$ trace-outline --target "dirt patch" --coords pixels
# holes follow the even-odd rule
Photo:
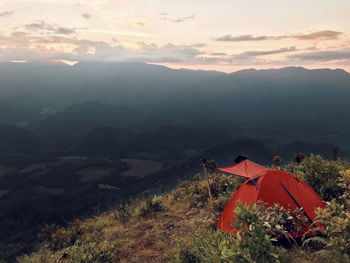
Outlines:
[[[131,159],[121,159],[121,161],[125,162],[130,168],[127,170],[121,173],[122,176],[132,176],[145,177],[149,175],[159,171],[163,169],[163,166],[161,162],[158,162],[151,160]]]
[[[186,238],[189,233],[196,227],[204,223],[201,219],[205,218],[208,215],[202,210],[190,208],[186,206],[181,207],[170,208],[166,211],[158,215],[154,218],[146,219],[132,220],[124,225],[125,231],[123,237],[121,237],[120,242],[125,244],[128,243],[131,244],[120,250],[120,254],[116,256],[115,262],[169,262],[169,252],[175,248],[178,238]]]

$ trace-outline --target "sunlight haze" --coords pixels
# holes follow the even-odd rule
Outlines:
[[[74,1],[62,0],[6,0],[0,2],[0,61],[26,60],[31,61],[51,60],[82,61],[137,61],[164,65],[175,68],[184,68],[216,70],[229,72],[245,68],[275,68],[287,66],[303,66],[309,68],[342,68],[349,71],[350,67],[350,5],[347,0],[323,1],[310,0],[304,1],[251,0],[247,1],[206,1],[135,0],[131,1],[109,0],[78,0]]]

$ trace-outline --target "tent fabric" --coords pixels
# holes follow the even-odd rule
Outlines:
[[[222,172],[225,173],[231,174],[238,175],[243,177],[252,178],[264,172],[268,171],[268,169],[262,166],[252,162],[248,160],[245,160],[235,165],[222,168],[218,168],[217,170]]]
[[[230,199],[221,215],[217,224],[217,228],[229,234],[236,235],[237,231],[231,224],[233,220],[236,220],[234,211],[239,200],[245,205],[250,205],[251,202],[255,203],[260,200],[267,206],[271,206],[277,203],[294,211],[300,205],[310,219],[314,222],[315,216],[315,209],[318,207],[325,207],[325,204],[318,194],[313,191],[308,185],[296,177],[288,173],[274,170],[269,170],[251,180],[247,180],[235,193]],[[304,232],[299,233],[297,237],[301,237]]]

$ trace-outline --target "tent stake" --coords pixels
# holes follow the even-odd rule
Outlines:
[[[204,174],[205,176],[207,186],[208,190],[209,198],[212,204],[213,200],[213,199],[209,183],[209,179],[208,177],[206,165],[203,163]]]

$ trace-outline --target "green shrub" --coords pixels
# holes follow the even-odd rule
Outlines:
[[[235,228],[239,230],[237,234],[237,239],[234,245],[224,243],[222,246],[223,259],[227,262],[279,262],[280,257],[275,247],[273,246],[271,238],[266,231],[264,218],[259,215],[259,208],[261,210],[257,205],[252,203],[248,206],[244,206],[240,201],[235,211],[236,215],[236,221],[231,222]]]
[[[309,185],[315,191],[321,196],[323,200],[328,201],[332,200],[332,199],[342,195],[343,191],[341,187],[339,186],[341,177],[340,172],[344,165],[341,161],[333,161],[323,160],[321,156],[317,155],[312,155],[309,157],[304,158],[300,164],[293,166],[292,171],[297,176]]]
[[[341,172],[342,177],[341,177],[339,186],[344,190],[344,194],[328,203],[326,208],[318,208],[316,211],[316,222],[324,225],[327,227],[319,229],[325,236],[321,237],[310,238],[304,241],[303,246],[321,247],[331,253],[324,253],[329,261],[330,262],[350,262],[350,170],[345,170]]]
[[[193,232],[187,239],[179,239],[177,243],[177,253],[174,260],[176,262],[182,263],[207,262],[225,262],[222,258],[221,243],[226,242],[230,244],[234,244],[234,237],[226,234],[220,231],[216,231],[211,229],[202,229]]]
[[[58,259],[60,257],[54,258],[50,252],[42,248],[40,250],[30,255],[25,255],[18,257],[17,256],[16,262],[20,263],[54,263],[59,262]],[[14,262],[16,261],[3,261],[6,262]]]
[[[208,190],[205,180],[200,180],[200,176],[201,175],[197,174],[192,181],[181,181],[177,189],[172,192],[173,197],[175,201],[184,201],[189,203],[190,207],[202,208],[207,206],[209,198]],[[214,200],[219,199],[223,200],[222,197],[224,197],[228,200],[237,189],[241,186],[245,179],[241,177],[237,176],[231,176],[227,175],[214,173],[209,176],[209,185]]]
[[[262,205],[259,206],[258,209],[259,218],[264,222],[263,225],[268,235],[272,237],[272,240],[275,240],[283,238],[287,239],[291,243],[297,244],[293,237],[293,236],[297,236],[303,231],[304,233],[309,226],[308,220],[305,216],[302,209],[291,210],[280,205],[276,203],[272,206],[266,207]]]
[[[292,213],[286,209],[278,205],[271,207],[265,207],[261,205],[252,204],[248,207],[239,202],[235,212],[237,220],[232,223],[235,228],[240,229],[236,238],[225,233],[208,228],[204,229],[196,230],[186,239],[179,239],[177,245],[177,252],[174,262],[254,262],[258,263],[273,262],[290,262],[285,249],[273,245],[273,243],[278,237],[287,236],[289,230],[296,231],[301,228],[298,224],[304,224],[305,219],[301,219],[301,211],[296,211]]]
[[[146,192],[144,193],[145,197],[145,200],[143,201],[139,210],[139,215],[147,217],[148,216],[154,216],[158,213],[164,211],[165,208],[163,204],[163,197],[161,196],[153,196],[153,197],[148,193],[150,192]]]
[[[55,251],[71,246],[80,238],[82,234],[80,221],[75,221],[72,226],[66,229],[64,228],[58,228],[54,225],[47,225],[42,229],[40,235],[39,233],[39,238],[43,241],[45,241],[49,249]]]
[[[216,216],[218,219],[221,214],[226,206],[230,198],[231,197],[226,195],[224,196],[220,196],[213,200],[212,208],[215,216]]]
[[[115,250],[115,245],[110,243],[106,242],[96,242],[82,243],[84,244],[77,243],[73,246],[63,252],[66,256],[66,262],[93,263],[108,263],[112,261],[113,250]]]
[[[131,215],[131,210],[129,204],[124,200],[122,200],[117,207],[116,212],[116,218],[119,222],[124,223],[128,221],[130,219]]]

